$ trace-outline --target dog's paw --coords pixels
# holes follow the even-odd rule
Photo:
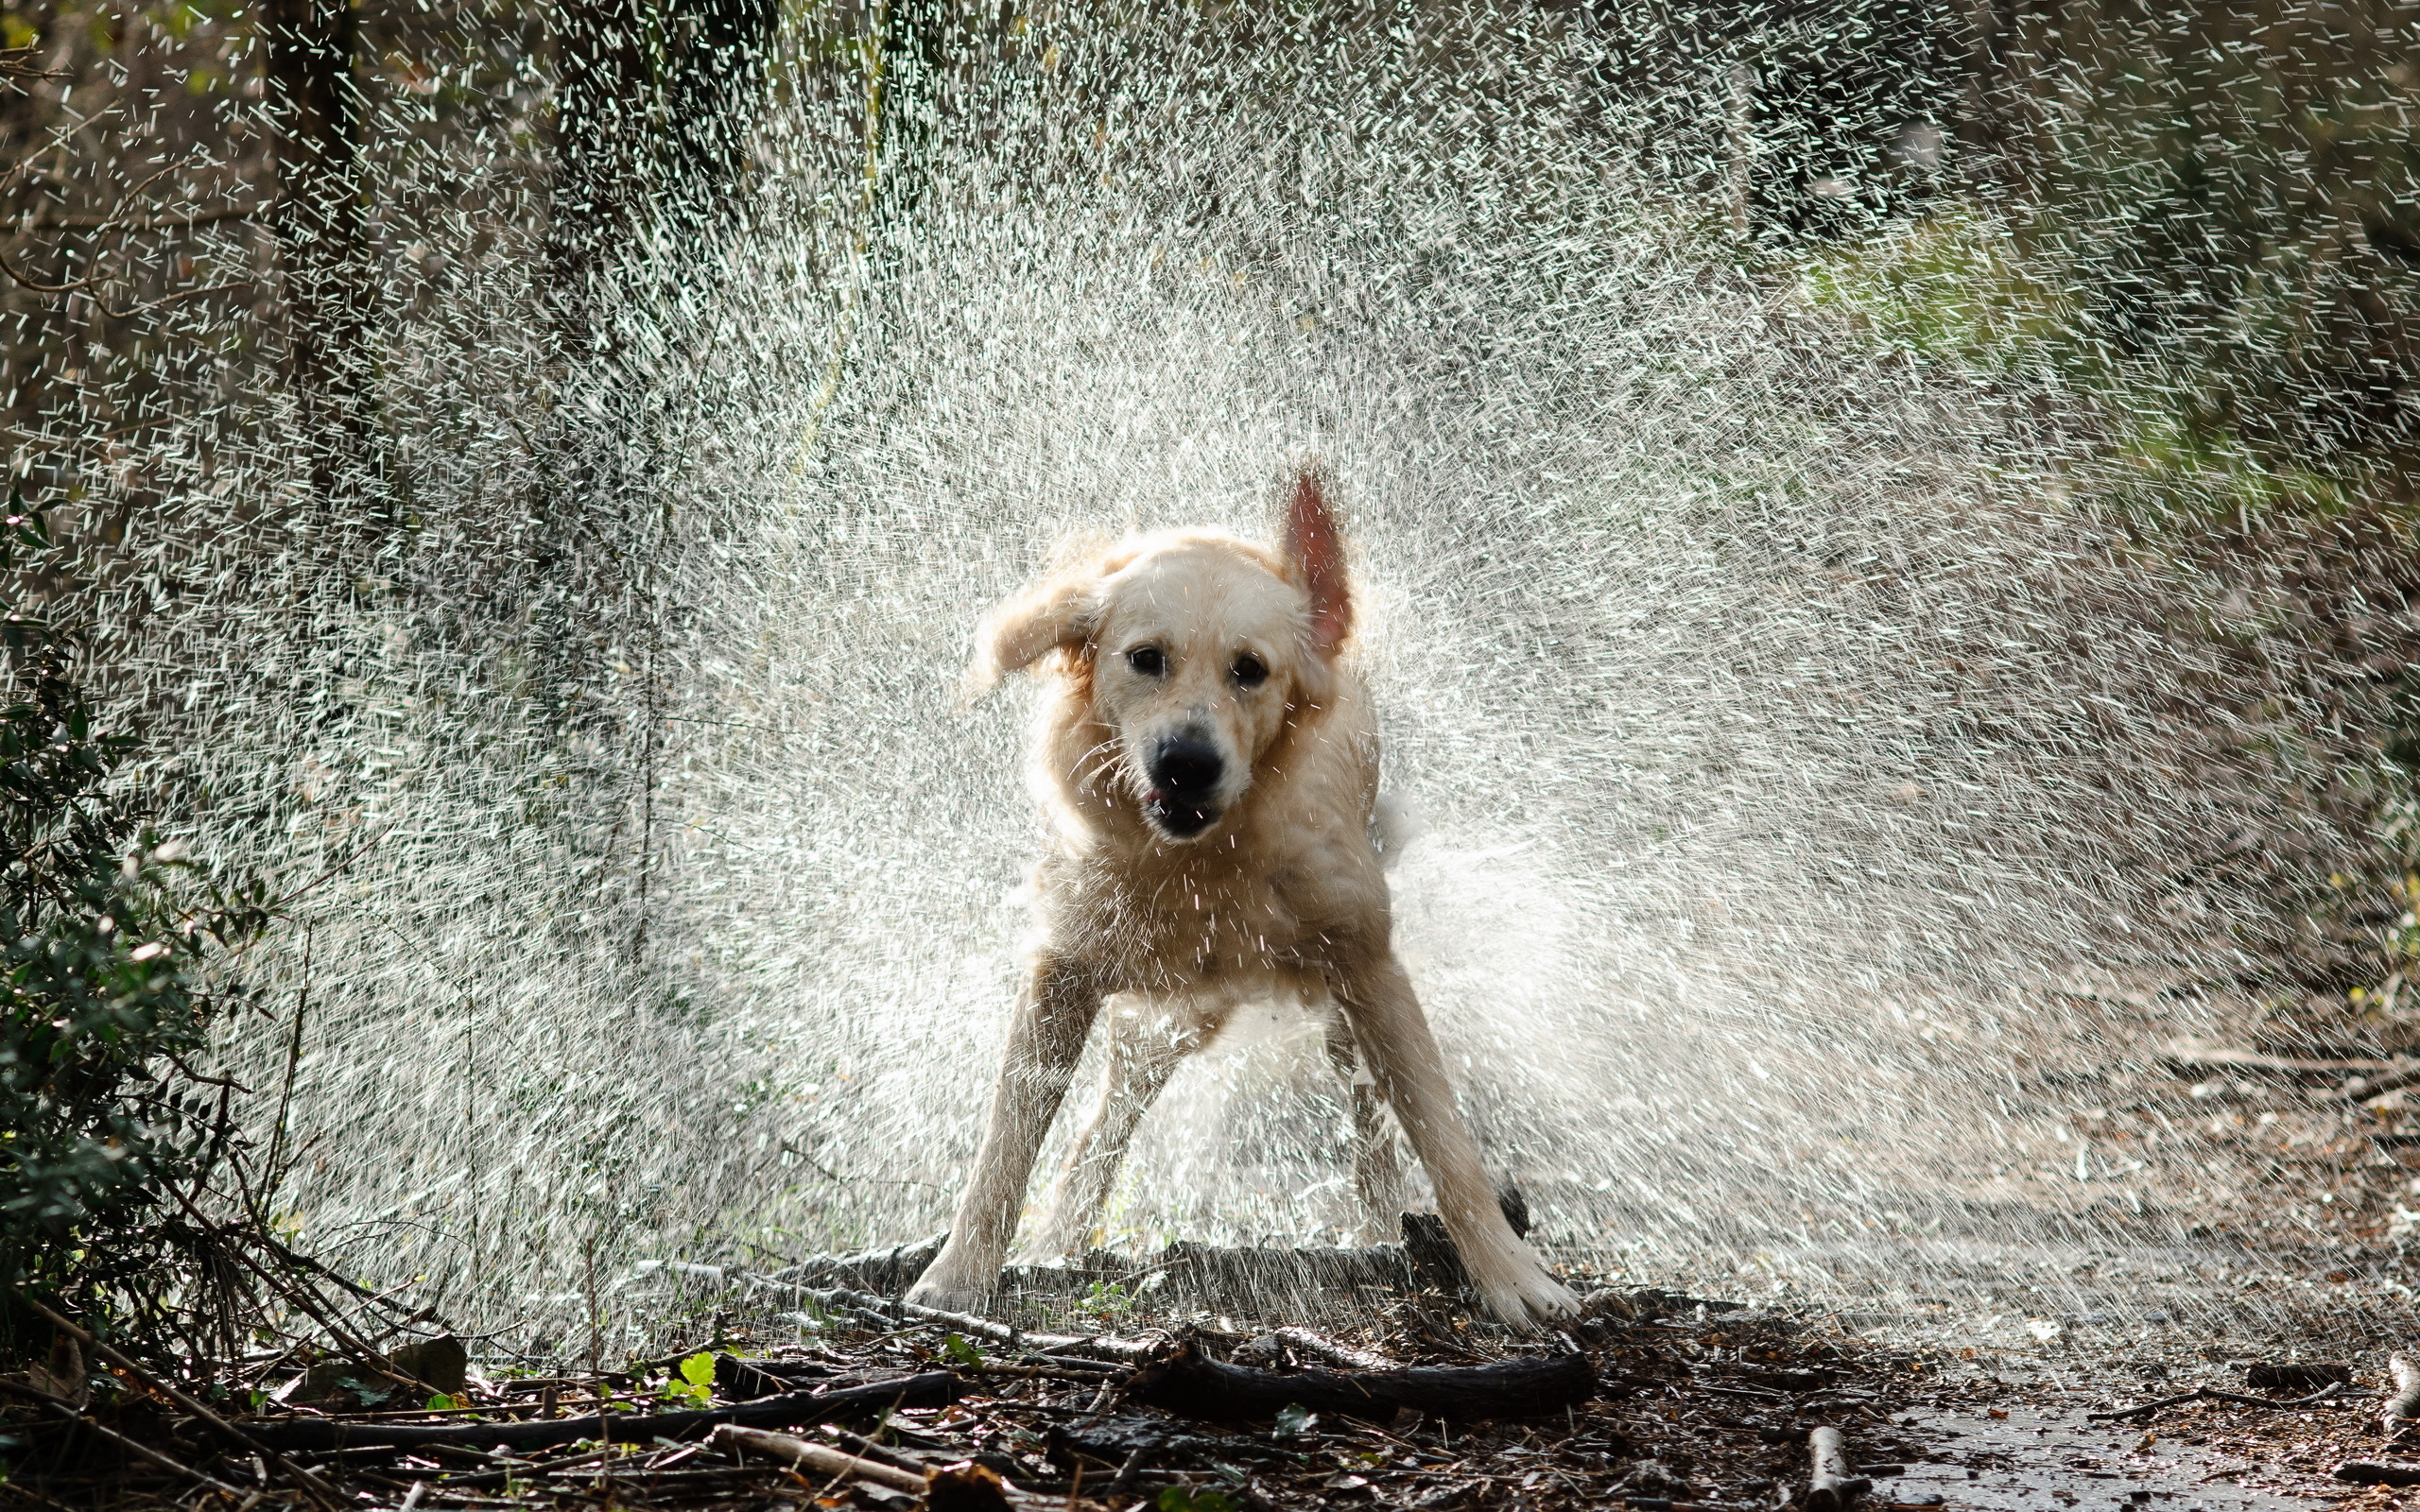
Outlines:
[[[926,1277],[909,1288],[903,1298],[909,1305],[951,1313],[971,1314],[977,1311],[986,1299],[987,1292],[984,1287],[952,1283],[948,1280]]]
[[[1576,1318],[1581,1309],[1580,1299],[1532,1258],[1517,1267],[1514,1274],[1477,1280],[1474,1287],[1485,1311],[1498,1322],[1524,1333]]]

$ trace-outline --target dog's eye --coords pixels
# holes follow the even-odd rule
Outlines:
[[[1258,687],[1269,676],[1267,665],[1255,655],[1245,653],[1237,656],[1231,666],[1232,674],[1237,683],[1246,688]]]
[[[1139,675],[1155,678],[1161,676],[1165,670],[1165,660],[1161,648],[1146,645],[1132,648],[1126,653],[1126,659],[1131,668]]]

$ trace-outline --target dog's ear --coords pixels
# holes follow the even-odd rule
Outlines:
[[[975,655],[963,680],[963,693],[970,700],[983,697],[1008,675],[1022,670],[1056,649],[1080,654],[1098,627],[1101,611],[1100,586],[1104,576],[1123,561],[1095,538],[1069,542],[1054,555],[1054,570],[993,609],[981,620],[975,634]]]
[[[1322,659],[1334,659],[1351,631],[1353,613],[1342,540],[1325,499],[1324,478],[1316,467],[1303,467],[1294,476],[1287,507],[1283,549],[1295,576],[1308,596],[1307,647]]]

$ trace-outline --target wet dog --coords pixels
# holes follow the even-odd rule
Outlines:
[[[1102,1101],[1058,1178],[1043,1237],[1064,1252],[1089,1235],[1132,1133],[1181,1060],[1244,1005],[1292,998],[1327,1016],[1331,1057],[1369,1073],[1356,1108],[1356,1179],[1366,1211],[1392,1210],[1381,1096],[1430,1176],[1443,1219],[1484,1307],[1516,1327],[1572,1314],[1577,1301],[1509,1226],[1456,1104],[1436,1042],[1392,943],[1391,900],[1369,829],[1376,795],[1378,742],[1363,691],[1343,659],[1354,617],[1343,546],[1316,471],[1291,477],[1277,550],[1208,530],[1173,531],[1067,550],[1057,568],[984,619],[968,684],[975,695],[1028,667],[1046,679],[1026,776],[1048,825],[1048,845],[1031,876],[1037,925],[979,1154],[945,1245],[908,1297],[925,1306],[968,1310],[990,1294],[1013,1235],[1033,1164],[1095,1022],[1111,1005]]]

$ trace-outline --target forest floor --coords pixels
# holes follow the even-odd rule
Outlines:
[[[2420,1503],[2420,1491],[2340,1479],[2347,1463],[2386,1462],[2420,1478],[2420,1427],[2388,1432],[2389,1357],[2420,1347],[2404,1243],[2419,1223],[2419,1057],[2247,1045],[2171,1045],[2130,1064],[2033,1065],[2024,1090],[2066,1117],[2068,1136],[2024,1175],[2040,1211],[2083,1211],[2066,1246],[1977,1261],[1963,1294],[1936,1263],[1920,1285],[1879,1275],[1820,1294],[1746,1296],[1713,1273],[1681,1278],[1697,1296],[1647,1288],[1610,1268],[1565,1267],[1589,1308],[1570,1330],[1519,1339],[1474,1320],[1413,1249],[1325,1252],[1327,1271],[1265,1289],[1235,1270],[1301,1252],[1187,1250],[1196,1290],[1133,1284],[1179,1262],[1098,1260],[1101,1272],[1011,1273],[1006,1322],[922,1313],[893,1300],[925,1256],[908,1248],[816,1262],[769,1278],[700,1265],[666,1267],[700,1284],[666,1309],[668,1350],[649,1362],[540,1377],[493,1357],[415,1373],[443,1402],[340,1360],[197,1374],[165,1385],[215,1403],[219,1423],[122,1372],[81,1428],[23,1383],[0,1382],[0,1500],[32,1506],[255,1512],[290,1505],[434,1509],[575,1505],[802,1512],[807,1507],[1059,1508],[1068,1512],[1265,1512],[1269,1508],[1629,1509],[1633,1512],[2251,1512],[2326,1502],[2359,1512]],[[1840,1434],[1839,1484],[1819,1479],[1817,1429]],[[2085,1185],[2075,1171],[2122,1174],[2124,1197]],[[1392,1278],[1386,1285],[1334,1285],[1338,1265]]]
[[[2039,1379],[2035,1354],[1962,1347],[1905,1347],[1845,1332],[1831,1319],[1658,1292],[1596,1291],[1587,1319],[1563,1334],[1520,1342],[1460,1315],[1434,1295],[1408,1297],[1362,1332],[1225,1332],[1213,1320],[1081,1335],[988,1337],[864,1293],[819,1291],[811,1327],[724,1328],[690,1351],[597,1375],[490,1378],[470,1367],[441,1410],[405,1411],[362,1377],[319,1373],[317,1404],[261,1402],[215,1428],[167,1400],[131,1391],[101,1421],[149,1452],[13,1420],[9,1499],[46,1507],[233,1509],[302,1505],[428,1509],[551,1505],[774,1509],[1038,1508],[1239,1512],[1276,1508],[1630,1508],[1636,1512],[1974,1508],[1996,1512],[2229,1512],[2325,1500],[2361,1509],[2397,1505],[2418,1493],[2335,1480],[2343,1462],[2399,1458],[2379,1424],[2381,1380],[2336,1362],[2302,1362],[2273,1386],[2243,1361],[2153,1360],[2135,1351],[2074,1360],[2058,1379]],[[1822,1483],[1810,1441],[1818,1428],[1841,1435],[1843,1484]],[[1150,1362],[1176,1355],[1232,1363],[1188,1383]],[[1462,1394],[1439,1411],[1398,1400],[1407,1390]]]

